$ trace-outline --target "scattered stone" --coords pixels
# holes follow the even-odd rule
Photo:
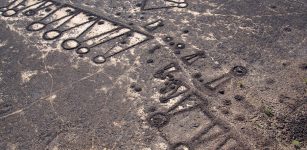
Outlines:
[[[227,99],[223,101],[223,104],[228,106],[229,105],[233,104],[232,103],[231,100]]]
[[[238,101],[242,101],[245,100],[245,97],[240,95],[236,95],[235,94],[234,99]]]

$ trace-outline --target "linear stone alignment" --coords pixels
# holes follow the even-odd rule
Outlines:
[[[289,150],[306,148],[307,76],[306,70],[307,46],[307,19],[307,3],[303,0],[274,0],[258,1],[212,0],[74,0],[1,0],[0,6],[0,149],[39,150],[43,149],[58,150],[76,149],[101,150],[234,150]]]

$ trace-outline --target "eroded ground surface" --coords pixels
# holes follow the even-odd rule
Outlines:
[[[227,149],[254,150],[289,150],[306,148],[307,129],[307,1],[302,0],[89,0],[85,2],[80,0],[1,0],[0,7],[0,150],[39,150],[43,149],[58,150],[76,149],[101,150],[115,149],[120,150],[162,150],[166,149],[203,150]]]

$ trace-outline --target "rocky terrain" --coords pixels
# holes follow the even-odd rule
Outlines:
[[[85,0],[0,0],[0,149],[7,150],[127,150],[284,150],[306,149],[307,143],[307,0]]]

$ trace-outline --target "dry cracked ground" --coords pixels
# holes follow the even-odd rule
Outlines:
[[[83,0],[0,0],[0,150],[7,150],[154,150],[285,150],[306,149],[307,145],[307,0]]]

